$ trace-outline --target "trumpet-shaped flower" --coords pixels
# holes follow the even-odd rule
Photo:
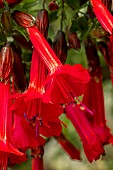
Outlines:
[[[48,85],[52,87],[50,89],[49,87],[47,91],[45,94],[45,102],[50,100],[51,101],[54,103],[67,103],[73,100],[74,97],[82,95],[84,93],[87,83],[88,82],[90,78],[88,73],[86,69],[83,68],[80,64],[72,66],[68,65],[62,65],[60,61],[51,48],[47,42],[35,26],[33,27],[29,27],[28,30],[30,35],[29,35],[32,42],[37,51],[44,62],[49,71],[50,75],[47,79],[45,83],[46,84],[50,84]],[[54,92],[54,96],[53,94]],[[59,96],[58,94],[59,92]]]
[[[67,117],[70,119],[73,125],[77,131],[80,137],[83,144],[85,154],[86,154],[88,160],[91,162],[94,160],[97,160],[100,156],[100,155],[104,153],[104,148],[103,150],[102,144],[100,140],[93,130],[85,115],[84,116],[84,112],[80,109],[79,105],[74,103],[70,103],[70,104],[65,106],[65,109]]]
[[[109,142],[109,138],[111,137],[110,133],[110,129],[107,127],[106,122],[105,115],[104,100],[102,84],[102,75],[99,58],[97,54],[97,52],[95,47],[94,45],[90,46],[92,45],[86,47],[86,52],[88,60],[89,70],[91,77],[91,79],[87,87],[87,89],[83,98],[83,102],[85,106],[89,108],[89,109],[93,111],[92,122],[90,119],[89,121],[91,124],[95,132],[98,136],[103,144],[105,144]],[[85,112],[87,112],[86,110]]]
[[[51,101],[53,103],[62,103],[60,104],[68,103],[73,100],[74,97],[82,95],[84,93],[86,85],[90,78],[88,73],[86,69],[84,69],[80,64],[72,66],[68,65],[62,65],[62,64],[50,46],[43,36],[39,31],[36,26],[30,26],[30,24],[32,20],[29,21],[29,18],[25,13],[18,11],[14,11],[13,16],[13,17],[17,23],[26,28],[29,35],[31,41],[34,47],[37,51],[37,52],[45,64],[49,72],[50,76],[49,75],[45,83],[45,85],[46,85],[50,87],[51,86],[46,93],[48,95],[45,95],[45,102]],[[27,24],[29,25],[24,24],[24,17],[26,15],[26,20],[30,22]],[[54,95],[51,93],[55,93]],[[21,19],[21,23],[20,21]]]
[[[35,125],[40,127],[35,127],[37,128],[39,133],[44,134],[44,130],[46,132],[48,131],[48,135],[46,134],[46,136],[49,136],[53,133],[55,135],[57,134],[58,136],[61,131],[61,127],[60,123],[57,123],[58,127],[60,128],[57,128],[56,124],[54,127],[53,123],[51,128],[51,122],[56,122],[58,118],[63,111],[61,106],[58,106],[54,104],[50,103],[44,103],[43,100],[43,94],[45,91],[45,87],[44,89],[43,83],[45,79],[46,75],[46,71],[47,71],[43,62],[37,53],[35,49],[33,51],[31,68],[30,73],[30,82],[27,91],[22,94],[18,94],[16,95],[16,99],[14,104],[12,107],[13,110],[15,110],[15,114],[16,114],[21,117],[25,117],[28,122],[32,124],[34,122],[36,122]],[[52,129],[52,128],[56,128],[56,134]],[[20,105],[22,109],[20,111]],[[50,129],[51,132],[49,132]],[[59,133],[58,132],[59,129]]]
[[[10,153],[11,153],[21,156],[24,154],[21,152],[16,148],[12,139],[12,125],[13,123],[12,118],[13,114],[12,116],[12,111],[10,109],[12,103],[12,99],[9,97],[11,96],[10,91],[10,85],[8,84],[0,83],[0,122],[1,120],[0,127],[0,156],[1,154],[0,159],[0,164],[2,168],[6,169],[7,165],[8,158]]]

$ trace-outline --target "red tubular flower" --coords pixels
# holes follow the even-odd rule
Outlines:
[[[104,144],[108,143],[110,136],[111,138],[110,130],[107,126],[106,124],[105,115],[104,100],[102,84],[102,76],[100,64],[99,57],[98,58],[96,47],[93,45],[91,45],[86,47],[86,52],[88,60],[89,70],[91,77],[91,79],[88,85],[88,87],[84,95],[83,102],[89,109],[93,111],[93,119],[91,122],[91,124],[95,132],[98,136],[103,144]]]
[[[7,164],[7,160],[10,153],[17,154],[15,155],[20,155],[20,156],[24,154],[19,151],[18,151],[14,144],[12,140],[12,111],[10,109],[11,105],[11,101],[12,99],[10,97],[10,85],[8,84],[4,85],[6,84],[0,83],[0,92],[1,90],[0,95],[0,156],[1,154],[0,159],[0,164],[2,168],[6,169]]]
[[[60,136],[56,137],[55,137],[59,143],[65,151],[66,153],[67,151],[67,153],[70,157],[71,159],[80,160],[80,151],[76,148],[75,147],[75,146],[70,143],[61,132]]]
[[[16,112],[17,115],[22,116],[25,114],[26,114],[28,121],[36,116],[37,118],[38,116],[42,119],[49,120],[54,119],[54,118],[59,116],[62,112],[62,111],[61,107],[57,107],[57,105],[54,105],[51,103],[46,104],[42,102],[44,91],[45,93],[45,89],[43,85],[42,85],[45,79],[46,75],[46,69],[42,61],[37,54],[36,50],[34,49],[33,51],[31,68],[30,73],[30,81],[29,86],[27,90],[27,91],[22,94],[18,94],[16,95],[18,99],[12,107],[12,109],[17,109]],[[20,109],[20,105],[23,106],[21,110]],[[48,110],[52,110],[49,112],[48,114]]]
[[[70,119],[73,125],[77,131],[80,137],[83,144],[84,150],[88,160],[91,162],[94,160],[97,160],[100,156],[100,155],[104,153],[104,150],[101,143],[99,139],[96,135],[89,123],[83,112],[77,104],[72,103],[68,105],[66,105],[65,109],[67,117]]]
[[[48,100],[47,101],[51,100],[54,103],[66,103],[71,101],[72,99],[73,101],[73,97],[82,95],[84,93],[86,85],[90,78],[88,73],[86,69],[84,69],[80,64],[72,66],[68,65],[62,65],[60,61],[51,48],[47,42],[35,26],[27,28],[30,35],[29,35],[32,42],[37,51],[40,55],[48,69],[50,73],[50,75],[46,81],[45,85],[47,83],[51,84],[51,87],[46,94],[47,98],[45,96],[45,101]],[[52,93],[54,93],[55,94],[53,96]],[[60,90],[60,94],[59,91],[59,89]],[[57,95],[55,95],[56,92]],[[49,95],[50,97],[50,98],[48,97]]]
[[[80,65],[73,65],[75,66],[65,65],[64,67],[60,61],[41,33],[40,33],[36,27],[31,25],[31,27],[30,28],[29,24],[31,21],[27,24],[29,25],[24,24],[24,17],[26,14],[26,19],[28,14],[23,13],[18,11],[14,11],[13,16],[13,17],[17,23],[26,28],[29,34],[30,39],[33,44],[34,48],[38,51],[37,52],[40,56],[44,62],[49,71],[50,75],[47,80],[46,83],[48,83],[52,85],[50,90],[48,92],[47,98],[45,98],[45,100],[50,101],[50,96],[53,103],[66,103],[71,101],[72,99],[73,101],[73,97],[82,95],[84,93],[86,85],[90,78],[88,72]],[[56,96],[56,95],[51,96],[51,91],[53,91],[57,93],[58,95],[59,91],[59,89],[61,93],[59,95],[57,99]],[[20,13],[21,15],[21,23],[20,20]],[[60,97],[60,99],[62,100],[58,101]],[[29,22],[29,18],[28,16],[28,20]],[[52,98],[53,96],[53,100]]]
[[[105,144],[109,143],[109,140],[111,136],[110,131],[111,130],[107,127],[106,122],[105,116],[104,101],[102,85],[102,82],[101,77],[98,77],[98,80],[91,78],[93,79],[91,79],[88,87],[83,99],[83,103],[90,109],[92,110],[94,114],[93,115],[93,119],[91,122],[89,119],[89,121],[95,132],[98,136],[103,144]]]
[[[105,6],[101,1],[102,0],[90,0],[93,7],[93,10],[97,18],[101,24],[104,29],[111,34],[112,34],[113,24],[113,18],[111,14]]]
[[[40,147],[34,148],[30,151],[33,151],[31,153],[32,158],[33,156],[32,163],[32,170],[44,170],[43,163],[43,158],[44,150],[42,146],[38,146]]]
[[[46,136],[57,135],[59,135],[61,132],[61,125],[58,118],[63,111],[61,106],[58,106],[54,104],[50,103],[45,103],[41,100],[43,100],[43,95],[45,91],[45,89],[43,85],[42,86],[44,79],[45,81],[46,73],[46,69],[44,64],[37,54],[36,50],[34,49],[33,51],[31,68],[30,73],[30,82],[27,91],[22,94],[18,94],[16,95],[16,99],[14,104],[12,107],[13,110],[15,110],[15,114],[16,114],[22,117],[25,117],[28,122],[32,124],[34,123],[37,132]],[[20,111],[20,105],[22,109]]]

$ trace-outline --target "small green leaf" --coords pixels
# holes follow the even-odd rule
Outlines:
[[[80,1],[78,0],[64,0],[64,1],[68,6],[74,10],[78,11],[80,7]]]
[[[79,18],[78,21],[79,26],[81,30],[87,30],[88,29],[88,25],[87,18],[84,16],[83,16]]]
[[[30,62],[31,60],[31,55],[33,54],[29,53],[24,53],[23,56],[23,61],[26,62]]]
[[[58,20],[58,14],[57,16],[58,12],[59,11],[52,11],[54,12],[50,12],[49,15],[49,22],[52,22],[56,20],[57,18]]]
[[[71,32],[75,32],[80,29],[78,22],[78,20],[72,20],[72,23],[70,29]]]

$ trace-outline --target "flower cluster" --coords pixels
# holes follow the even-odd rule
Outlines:
[[[32,15],[16,10],[12,14],[12,18],[18,25],[23,27],[27,33],[30,41],[26,41],[25,37],[23,37],[16,32],[12,36],[15,40],[17,44],[7,42],[2,48],[0,54],[0,131],[0,170],[6,170],[8,166],[21,163],[27,160],[26,150],[31,149],[32,165],[32,170],[43,170],[43,164],[44,146],[46,143],[48,138],[54,137],[66,152],[72,159],[81,160],[80,152],[64,135],[62,131],[62,127],[65,124],[59,119],[63,112],[72,123],[81,140],[87,159],[91,162],[100,158],[101,155],[105,154],[104,145],[108,144],[112,138],[110,131],[106,124],[103,93],[102,86],[102,76],[99,58],[96,52],[96,48],[90,41],[86,49],[86,53],[88,61],[88,70],[84,68],[81,64],[70,65],[65,63],[67,55],[67,45],[64,32],[60,29],[57,33],[55,41],[52,48],[47,41],[48,31],[48,12],[44,9],[39,11],[38,15],[35,19]],[[31,61],[29,83],[27,83],[21,56],[21,51],[18,45],[19,44],[32,51],[32,57]],[[80,44],[75,33],[69,33],[69,48],[79,48]],[[8,17],[10,17],[8,13],[3,13],[2,18],[2,24],[6,32],[12,31]],[[104,23],[104,18],[100,10],[97,15],[107,31],[111,33],[112,23],[110,19],[106,26]],[[99,1],[95,1],[91,0],[95,13],[97,10]],[[78,97],[84,95],[82,102]],[[17,2],[7,1],[10,5]],[[107,18],[112,16],[106,11]],[[54,8],[57,8],[54,0]],[[53,4],[52,2],[49,6],[51,8]],[[100,6],[103,10],[104,10],[104,6]]]

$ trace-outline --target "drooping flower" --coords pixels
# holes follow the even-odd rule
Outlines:
[[[102,153],[103,155],[104,153],[104,148],[103,150],[102,144],[100,140],[96,134],[95,133],[87,119],[85,115],[84,116],[84,111],[81,110],[78,104],[73,103],[69,103],[71,104],[65,106],[65,109],[67,117],[71,120],[72,123],[80,137],[83,144],[85,154],[86,154],[88,160],[91,162],[94,160],[100,159],[99,158]]]
[[[88,73],[86,69],[84,69],[80,64],[72,66],[68,65],[62,65],[62,64],[51,48],[48,43],[43,36],[36,27],[37,26],[29,26],[32,21],[31,19],[28,24],[29,25],[24,24],[24,20],[23,16],[27,15],[26,16],[26,20],[28,14],[26,15],[25,13],[18,11],[14,11],[13,16],[13,17],[17,23],[26,28],[29,34],[30,39],[33,44],[34,48],[38,51],[37,52],[45,64],[49,72],[50,76],[48,76],[48,77],[45,84],[47,84],[51,85],[51,88],[49,88],[48,92],[45,98],[46,103],[47,102],[50,101],[54,103],[68,103],[73,100],[75,99],[72,99],[76,96],[79,96],[83,94],[85,90],[86,85],[90,78]],[[54,95],[51,93],[57,93],[57,95],[54,94]],[[21,23],[20,20],[20,15],[21,17]],[[60,90],[60,94],[59,92]]]
[[[100,61],[97,52],[96,47],[92,44],[93,45],[88,45],[86,48],[86,53],[88,61],[89,70],[90,76],[91,74],[91,79],[87,87],[87,89],[84,95],[83,100],[84,105],[88,107],[89,109],[93,111],[92,121],[89,120],[89,121],[95,132],[98,136],[103,144],[105,144],[109,142],[109,138],[111,137],[110,130],[107,126],[106,123],[105,115],[104,100],[102,84],[102,73],[100,65]],[[87,112],[86,110],[85,112]]]
[[[72,66],[68,65],[62,65],[60,61],[55,54],[47,42],[37,29],[35,26],[33,27],[28,28],[30,34],[30,38],[33,44],[37,51],[40,55],[48,69],[50,73],[50,75],[47,79],[46,82],[50,84],[51,84],[51,86],[50,90],[48,90],[47,96],[50,96],[51,99],[48,100],[50,100],[54,103],[65,103],[69,102],[74,99],[72,98],[75,96],[79,96],[83,94],[87,83],[89,80],[89,76],[87,71],[80,65],[79,64],[77,65]],[[52,94],[52,92],[55,93],[60,94],[58,95]],[[60,89],[60,93],[58,92]],[[37,43],[38,45],[38,46],[36,45]],[[79,85],[79,89],[78,87]]]
[[[0,83],[0,156],[1,154],[0,159],[0,164],[2,168],[6,169],[7,165],[8,158],[10,153],[12,153],[20,156],[24,154],[18,150],[15,146],[12,139],[12,126],[13,122],[12,117],[12,112],[10,108],[12,103],[12,99],[9,97],[11,96],[10,91],[10,85],[8,84]]]
[[[65,33],[63,31],[59,30],[56,35],[55,38],[53,45],[53,49],[55,53],[60,60],[63,65],[66,61],[67,55],[67,44],[65,36]]]
[[[91,4],[92,4],[93,10],[97,18],[101,24],[104,29],[111,34],[112,34],[113,24],[113,18],[111,14],[106,7],[102,2],[101,0],[90,0]]]
[[[25,118],[28,122],[32,124],[33,122],[35,125],[37,129],[38,127],[38,132],[46,136],[55,135],[59,135],[59,134],[61,131],[61,126],[59,120],[58,122],[58,118],[63,111],[62,112],[62,107],[51,103],[44,103],[43,100],[43,94],[45,91],[45,89],[43,85],[43,81],[45,80],[46,75],[46,71],[47,71],[43,62],[39,56],[38,55],[35,49],[33,49],[32,61],[31,65],[30,76],[30,81],[28,89],[22,94],[16,94],[16,99],[12,108],[18,116]],[[20,105],[22,109],[20,111]],[[58,126],[59,128],[56,127]]]
[[[71,159],[80,160],[80,152],[71,142],[70,144],[70,140],[69,142],[67,138],[66,140],[66,137],[61,133],[59,136],[55,137],[59,143],[68,155],[69,155]]]

